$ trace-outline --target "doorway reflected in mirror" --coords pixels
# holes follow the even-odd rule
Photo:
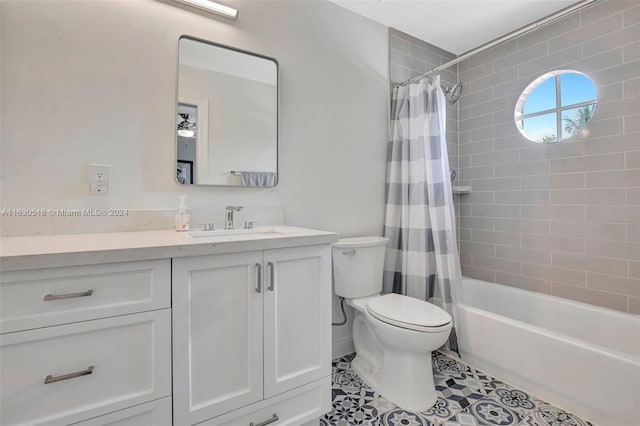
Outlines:
[[[278,160],[278,65],[274,59],[205,41],[182,36],[179,41],[179,63],[176,135],[176,161],[192,162],[191,180],[177,177],[179,183],[185,184],[257,187],[272,187],[277,184]],[[233,170],[242,170],[245,174],[233,174]]]

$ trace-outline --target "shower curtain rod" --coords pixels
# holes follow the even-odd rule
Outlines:
[[[582,11],[596,3],[603,1],[601,0],[584,0],[554,13],[505,35],[488,42],[476,48],[466,52],[454,59],[444,64],[430,70],[417,76],[399,83],[394,83],[394,86],[403,86],[418,80],[432,73],[440,71],[458,63],[474,55],[489,49],[510,40],[525,34],[569,16]]]

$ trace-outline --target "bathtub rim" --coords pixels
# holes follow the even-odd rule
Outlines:
[[[556,296],[544,293],[503,284],[491,282],[465,276],[461,276],[463,282],[467,281],[476,282],[493,286],[499,286],[499,288],[516,293],[525,292],[541,299],[557,302],[559,300],[565,303],[578,308],[586,309],[604,314],[616,316],[623,318],[640,320],[640,315],[595,305],[566,298],[560,296]],[[457,303],[472,306],[460,301],[460,295],[458,294],[459,297]],[[462,293],[462,298],[465,296]]]
[[[468,305],[462,304],[457,304],[458,309],[462,308],[468,311],[488,317],[494,320],[503,322],[514,323],[513,325],[524,329],[530,332],[541,334],[547,337],[565,341],[580,348],[597,352],[603,355],[610,356],[620,361],[640,367],[640,357],[638,357],[588,342],[557,332],[545,329],[541,327],[529,324],[522,321],[518,320],[494,313]]]
[[[496,320],[511,322],[531,332],[537,332],[555,338],[568,340],[570,342],[583,348],[595,350],[595,351],[613,356],[622,361],[629,362],[635,365],[640,365],[640,353],[635,354],[613,349],[608,347],[577,338],[554,330],[547,329],[538,325],[530,324],[521,320],[482,309],[458,300],[453,309],[458,309],[463,308],[476,313],[482,313]],[[615,318],[636,321],[640,326],[640,316],[634,314],[622,312],[607,308],[596,306],[586,303],[563,298],[533,291],[496,283],[490,282],[468,277],[463,277],[463,281],[468,281],[497,286],[500,290],[519,294],[526,293],[528,297],[536,297],[540,299],[556,303],[560,302],[579,309],[583,309],[605,315],[611,315]]]

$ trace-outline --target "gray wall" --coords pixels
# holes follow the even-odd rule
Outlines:
[[[397,30],[390,27],[389,34],[389,76],[392,83],[402,82],[446,63],[457,56],[438,47]],[[456,170],[457,166],[457,153],[458,143],[457,128],[458,112],[457,105],[448,105],[447,112],[447,143],[450,167]],[[441,84],[445,87],[450,87],[457,82],[457,66],[454,65],[438,73],[441,77]]]
[[[471,184],[473,193],[459,197],[460,248],[463,273],[468,276],[572,299],[627,312],[640,313],[640,41],[640,7],[637,2],[609,1],[459,63],[459,77],[466,87],[459,104],[459,174],[462,184]],[[558,144],[539,144],[525,140],[518,132],[513,122],[514,106],[522,90],[536,77],[554,69],[572,69],[584,72],[594,80],[599,94],[599,105],[587,137]]]

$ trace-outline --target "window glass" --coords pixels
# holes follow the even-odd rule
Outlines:
[[[577,71],[560,70],[547,73],[533,81],[521,94],[516,105],[514,116],[517,128],[523,136],[532,141],[543,143],[552,143],[559,142],[573,138],[586,137],[588,133],[586,126],[593,117],[597,108],[597,92],[594,84],[587,76]]]
[[[523,108],[523,114],[529,114],[556,108],[556,84],[554,78],[549,78],[534,89],[527,98]]]
[[[592,104],[581,107],[562,111],[562,139],[566,139],[577,134],[586,127],[587,124],[595,112],[596,108],[596,104]]]
[[[595,87],[589,78],[583,74],[573,73],[560,74],[561,96],[561,105],[564,106],[587,102],[593,102],[596,100],[597,96]]]
[[[548,143],[553,143],[557,141],[557,134],[556,115],[552,113],[550,114],[539,115],[523,120],[522,126],[529,138],[537,142]]]

